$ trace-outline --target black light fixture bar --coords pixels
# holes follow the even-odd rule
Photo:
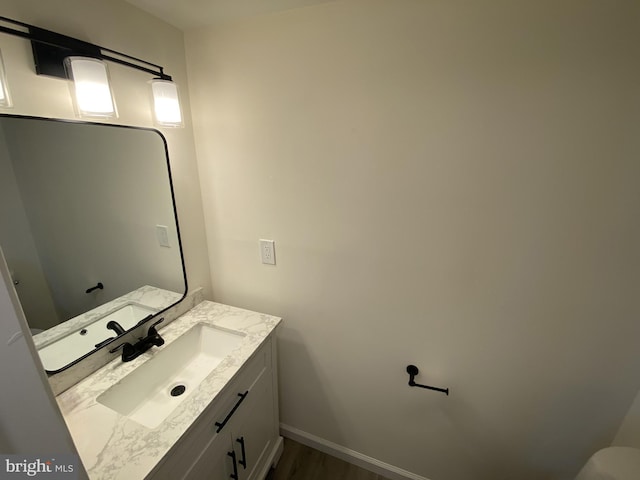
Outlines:
[[[172,80],[171,76],[165,74],[162,66],[113,50],[38,27],[6,17],[0,16],[0,21],[23,27],[26,31],[0,25],[0,32],[22,37],[31,41],[37,74],[52,76],[62,78],[68,78],[64,66],[64,58],[71,56],[81,56],[95,58],[112,62],[145,72],[163,80]]]

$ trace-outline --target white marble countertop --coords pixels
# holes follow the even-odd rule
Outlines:
[[[159,331],[167,345],[198,323],[216,326],[246,334],[241,343],[197,388],[158,428],[150,429],[141,425],[97,402],[97,397],[163,348],[153,348],[133,361],[124,363],[118,358],[58,396],[57,400],[85,468],[91,480],[141,480],[148,475],[179,438],[214,399],[281,321],[280,318],[212,302],[204,301]]]

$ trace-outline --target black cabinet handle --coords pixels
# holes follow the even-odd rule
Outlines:
[[[237,393],[240,398],[232,409],[222,422],[215,422],[215,426],[217,427],[216,433],[219,433],[224,427],[247,396],[249,392],[248,390],[243,393]]]
[[[231,457],[233,461],[233,467],[234,473],[230,474],[230,478],[235,479],[233,480],[238,480],[238,471],[235,451],[232,450],[231,452],[227,452],[227,455]]]
[[[243,436],[236,440],[241,446],[242,459],[238,463],[243,466],[244,469],[248,468],[247,467],[247,462],[245,448],[245,441]]]

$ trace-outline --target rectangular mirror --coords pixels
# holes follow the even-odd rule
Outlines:
[[[37,348],[46,370],[51,374],[61,371],[115,340],[119,335],[152,318],[181,300],[186,293],[187,287],[166,142],[160,132],[151,129],[8,115],[0,115],[0,243]]]

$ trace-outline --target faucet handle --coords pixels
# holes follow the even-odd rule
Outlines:
[[[147,335],[147,338],[149,342],[156,346],[160,346],[164,344],[164,340],[157,331],[155,327],[165,319],[161,318],[149,327]]]
[[[114,353],[122,348],[122,360],[125,362],[132,360],[137,357],[136,351],[133,345],[129,342],[125,342],[108,351],[111,353]]]
[[[126,345],[132,346],[131,345],[129,342],[125,342],[121,344],[120,344],[114,348],[109,350],[109,353],[114,353],[119,350],[122,349],[124,349]]]
[[[153,335],[157,335],[158,333],[155,327],[159,324],[164,321],[164,317],[162,317],[151,325],[148,330],[148,336]]]
[[[152,327],[154,327],[164,321],[164,317],[162,317],[152,324]]]

